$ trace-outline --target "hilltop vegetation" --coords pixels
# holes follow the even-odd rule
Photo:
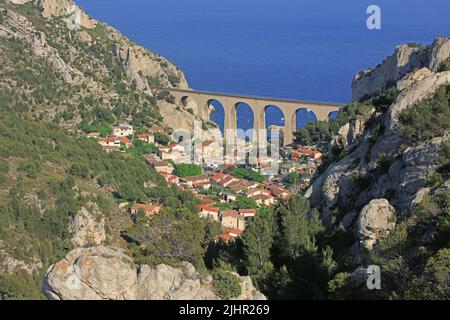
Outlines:
[[[13,100],[14,104],[4,103],[17,112],[27,113],[35,119],[52,121],[73,129],[76,126],[87,133],[97,131],[108,134],[113,124],[120,121],[129,121],[138,128],[154,124],[165,125],[157,104],[170,98],[162,95],[153,95],[148,91],[138,90],[121,61],[114,54],[113,50],[115,45],[123,43],[122,36],[104,24],[99,23],[93,28],[82,27],[81,30],[69,30],[64,17],[43,18],[39,8],[31,3],[20,5],[0,2],[2,22],[8,27],[17,23],[7,12],[14,12],[22,15],[32,23],[32,28],[41,33],[35,37],[42,37],[48,47],[57,51],[57,57],[66,64],[63,74],[49,63],[33,53],[34,48],[27,43],[0,36],[0,49],[3,53],[0,59],[0,70],[2,74],[0,100],[7,102]],[[179,84],[181,80],[169,70],[173,67],[156,55],[151,59],[161,60],[160,74],[154,76],[153,82],[157,81],[159,85],[164,85],[164,79],[170,76],[172,83]],[[74,81],[66,81],[69,73]]]
[[[191,195],[168,187],[163,179],[139,158],[129,157],[118,154],[105,154],[96,141],[82,137],[70,136],[67,132],[54,124],[23,119],[20,114],[16,114],[9,111],[0,111],[0,247],[0,263],[9,257],[19,260],[34,270],[31,274],[20,272],[14,275],[0,275],[0,295],[9,298],[41,298],[39,293],[43,274],[49,265],[63,258],[68,251],[74,247],[69,230],[69,220],[83,207],[89,202],[95,202],[106,218],[107,242],[126,248],[127,244],[121,237],[120,232],[133,224],[129,216],[122,213],[115,204],[117,200],[148,202],[160,204],[170,209],[167,213],[162,215],[162,220],[176,214],[178,219],[194,219],[195,224],[181,228],[183,235],[198,230],[194,233],[202,238],[195,240],[198,246],[202,245],[204,230],[198,216],[194,214],[197,203]],[[150,226],[148,230],[159,230],[157,226]],[[151,254],[162,258],[158,253],[152,252],[145,255]],[[180,234],[179,227],[173,230]]]

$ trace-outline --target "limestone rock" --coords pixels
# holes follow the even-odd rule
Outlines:
[[[132,259],[123,253],[121,250],[110,247],[95,247],[86,249],[80,248],[71,251],[65,258],[65,259],[50,267],[44,281],[43,293],[50,299],[55,300],[100,300],[107,299],[112,300],[127,299],[131,299],[136,296],[137,284],[137,275],[135,266]]]
[[[352,84],[352,99],[356,101],[360,100],[366,96],[370,96],[386,88],[391,84],[395,84],[399,80],[403,78],[409,73],[421,68],[425,67],[436,73],[442,62],[449,58],[450,54],[450,38],[437,38],[432,45],[425,47],[421,47],[410,45],[402,45],[397,47],[393,55],[389,57],[381,64],[374,69],[372,69],[358,73],[355,77]]]
[[[105,218],[103,214],[99,209],[96,203],[89,202],[86,206],[82,207],[80,211],[72,218],[69,225],[69,229],[73,235],[72,240],[76,246],[81,247],[89,245],[99,245],[106,239],[105,226]]]
[[[397,98],[396,102],[390,107],[385,121],[386,127],[392,130],[398,123],[398,117],[403,111],[411,107],[416,103],[424,99],[428,98],[442,85],[450,83],[450,71],[441,73],[424,75],[419,69],[419,74],[415,73],[418,77],[412,84],[401,92]]]
[[[145,265],[139,266],[135,265],[132,259],[122,251],[112,247],[99,246],[90,248],[79,248],[72,251],[61,261],[49,268],[44,280],[43,293],[51,300],[84,300],[88,299],[105,300],[217,300],[211,276],[197,271],[190,263],[184,262],[180,266],[174,267],[163,264],[152,266]],[[260,300],[266,298],[257,291],[248,277],[239,277],[242,288],[242,295],[236,299]]]
[[[0,25],[0,37],[14,38],[15,39],[20,40],[30,45],[34,54],[39,57],[47,61],[62,77],[66,82],[71,83],[80,82],[83,77],[82,73],[67,64],[60,56],[57,50],[49,45],[46,40],[46,35],[42,32],[36,31],[28,19],[23,16],[12,11],[8,10],[3,15],[2,23]]]
[[[29,274],[32,275],[34,271],[39,271],[43,266],[42,260],[38,257],[33,257],[30,261],[26,261],[20,260],[10,255],[5,253],[0,250],[0,273],[10,274],[18,270],[23,270]]]
[[[117,31],[110,29],[114,38],[117,42],[113,48],[113,53],[116,58],[123,66],[126,72],[130,82],[138,90],[151,92],[149,84],[149,79],[159,82],[159,87],[176,87],[184,89],[188,89],[188,85],[184,75],[180,70],[167,60],[162,57],[150,52],[142,47],[130,42],[119,33]],[[178,84],[174,85],[170,80],[168,75],[171,75],[179,80]]]
[[[405,89],[410,87],[415,83],[425,78],[426,77],[431,75],[432,73],[429,69],[424,67],[420,69],[415,72],[409,74],[404,78],[398,81],[396,85],[397,89],[399,92],[404,90]]]
[[[359,239],[363,247],[369,251],[371,251],[379,239],[387,235],[389,231],[394,229],[395,225],[395,210],[386,199],[377,199],[372,201],[363,208],[359,216],[355,232]]]

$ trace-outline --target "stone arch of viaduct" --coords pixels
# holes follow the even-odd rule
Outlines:
[[[283,112],[285,120],[284,133],[284,144],[287,145],[292,143],[294,139],[294,133],[296,130],[297,111],[303,109],[307,109],[313,112],[316,116],[318,120],[328,121],[332,112],[341,110],[342,104],[322,102],[300,101],[295,100],[258,97],[229,94],[200,91],[195,91],[179,89],[163,89],[169,91],[175,98],[178,104],[182,104],[184,100],[188,98],[197,105],[197,110],[194,110],[195,114],[202,119],[209,120],[211,111],[211,101],[215,100],[221,103],[224,109],[224,129],[237,129],[237,115],[236,108],[239,103],[244,103],[248,105],[253,112],[254,118],[253,125],[256,132],[266,129],[266,109],[270,106],[276,106]]]

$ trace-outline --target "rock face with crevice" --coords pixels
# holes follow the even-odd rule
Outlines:
[[[427,68],[433,72],[438,71],[439,67],[445,60],[449,58],[450,52],[450,39],[446,38],[437,38],[432,45],[426,47],[422,47],[415,45],[401,45],[396,48],[394,53],[386,59],[378,66],[374,69],[370,69],[356,74],[352,84],[352,97],[353,101],[358,101],[365,97],[374,95],[392,85],[403,78],[408,74],[422,68]]]
[[[363,208],[359,216],[355,230],[355,233],[359,240],[362,247],[368,251],[372,251],[376,243],[383,237],[387,236],[389,232],[395,228],[395,210],[386,199],[375,199]]]
[[[213,285],[213,279],[210,275],[198,272],[190,263],[184,262],[177,267],[160,264],[156,266],[143,265],[139,266],[134,263],[132,259],[121,250],[113,247],[98,246],[89,248],[79,248],[72,251],[61,261],[50,267],[44,279],[43,293],[50,299],[55,300],[215,300],[219,299],[215,292]],[[250,278],[238,276],[242,287],[242,294],[236,299],[247,300],[265,300],[264,296],[254,288]]]
[[[72,234],[72,242],[78,247],[82,247],[96,245],[100,245],[106,239],[105,224],[105,218],[103,212],[99,209],[97,203],[90,202],[81,208],[71,219],[69,225],[69,229]]]

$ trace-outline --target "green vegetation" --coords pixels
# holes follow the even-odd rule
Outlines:
[[[450,85],[445,85],[440,87],[432,98],[423,100],[418,103],[413,107],[406,110],[400,114],[399,119],[400,123],[399,128],[401,134],[404,141],[409,144],[417,144],[438,136],[442,136],[450,130]]]
[[[176,75],[172,73],[171,72],[168,76],[168,78],[169,82],[173,85],[171,86],[177,87],[179,85],[180,81],[180,80],[177,75]]]
[[[250,221],[243,236],[242,241],[230,244],[212,244],[208,250],[206,264],[210,266],[212,260],[214,265],[229,264],[236,268],[239,272],[249,274],[258,288],[271,299],[323,298],[328,296],[328,281],[332,280],[336,270],[336,263],[333,259],[333,251],[327,242],[334,245],[338,243],[333,237],[326,241],[322,234],[324,230],[319,219],[317,211],[311,209],[307,200],[299,196],[294,196],[288,200],[282,202],[274,208],[260,208],[256,217]]]
[[[158,149],[155,145],[151,143],[147,143],[138,139],[134,139],[136,140],[133,140],[133,146],[127,149],[126,151],[136,157],[139,157],[146,154],[156,154],[158,153]]]
[[[175,167],[175,174],[179,177],[183,178],[188,177],[192,177],[202,175],[203,171],[201,167],[199,165],[193,164],[177,164]]]
[[[150,264],[164,263],[175,264],[180,261],[188,261],[198,268],[204,268],[203,257],[205,250],[203,245],[205,238],[205,221],[192,211],[183,208],[183,203],[180,198],[163,202],[166,206],[163,213],[157,215],[149,219],[141,216],[137,219],[135,224],[125,232],[127,238],[133,241],[136,245],[131,245],[131,250],[135,255],[139,263]]]
[[[450,71],[450,58],[449,58],[443,62],[440,66],[439,71],[440,72]]]
[[[449,259],[450,255],[450,191],[446,190],[431,196],[426,196],[419,206],[415,209],[411,218],[407,221],[397,226],[395,230],[385,239],[381,243],[379,252],[374,258],[374,262],[380,265],[384,278],[383,294],[385,298],[430,299],[448,299],[450,295],[450,288],[448,284],[450,277]],[[431,238],[431,232],[436,232]]]
[[[236,168],[231,171],[231,175],[232,175],[237,178],[249,180],[262,183],[265,179],[265,177],[261,174],[255,171],[250,169],[240,168]]]
[[[185,237],[180,240],[186,247],[182,256],[171,254],[172,259],[187,259],[199,265],[202,259],[203,245],[205,234],[203,223],[196,214],[197,201],[190,194],[168,187],[163,179],[140,159],[132,157],[123,157],[118,153],[106,154],[95,140],[70,136],[56,125],[43,122],[22,119],[19,114],[2,111],[0,115],[0,188],[10,193],[0,193],[0,239],[2,243],[3,255],[9,255],[17,259],[33,265],[36,258],[44,265],[36,271],[36,275],[25,277],[20,273],[0,277],[0,294],[5,298],[40,298],[40,280],[50,264],[59,261],[73,246],[68,228],[70,218],[89,202],[95,202],[111,224],[107,226],[113,234],[113,239],[119,237],[118,225],[125,226],[131,224],[130,220],[117,211],[114,201],[136,201],[160,204],[173,210],[160,218],[168,216],[174,224],[169,228],[170,238],[160,238],[157,247],[146,248],[144,253],[135,256],[140,260],[142,255],[149,261],[164,260],[170,253],[170,247],[164,241],[173,243],[175,235]],[[2,176],[8,172],[13,173],[16,179]],[[154,224],[159,228],[158,223],[164,223],[168,221],[155,219]],[[145,188],[148,183],[155,184],[154,188]],[[80,191],[88,191],[82,197]],[[165,253],[160,252],[160,248],[164,248]],[[37,203],[42,206],[42,213]]]
[[[236,200],[233,205],[234,208],[238,210],[241,209],[255,209],[258,207],[255,201],[246,197],[246,196],[241,195],[237,195]]]
[[[167,135],[159,133],[156,133],[154,136],[156,142],[162,145],[168,145],[170,141],[170,139]]]
[[[221,299],[228,300],[232,298],[235,298],[240,296],[242,292],[241,285],[238,277],[235,275],[227,271],[218,269],[213,272],[213,277],[214,279],[213,284],[217,292],[217,294]]]

